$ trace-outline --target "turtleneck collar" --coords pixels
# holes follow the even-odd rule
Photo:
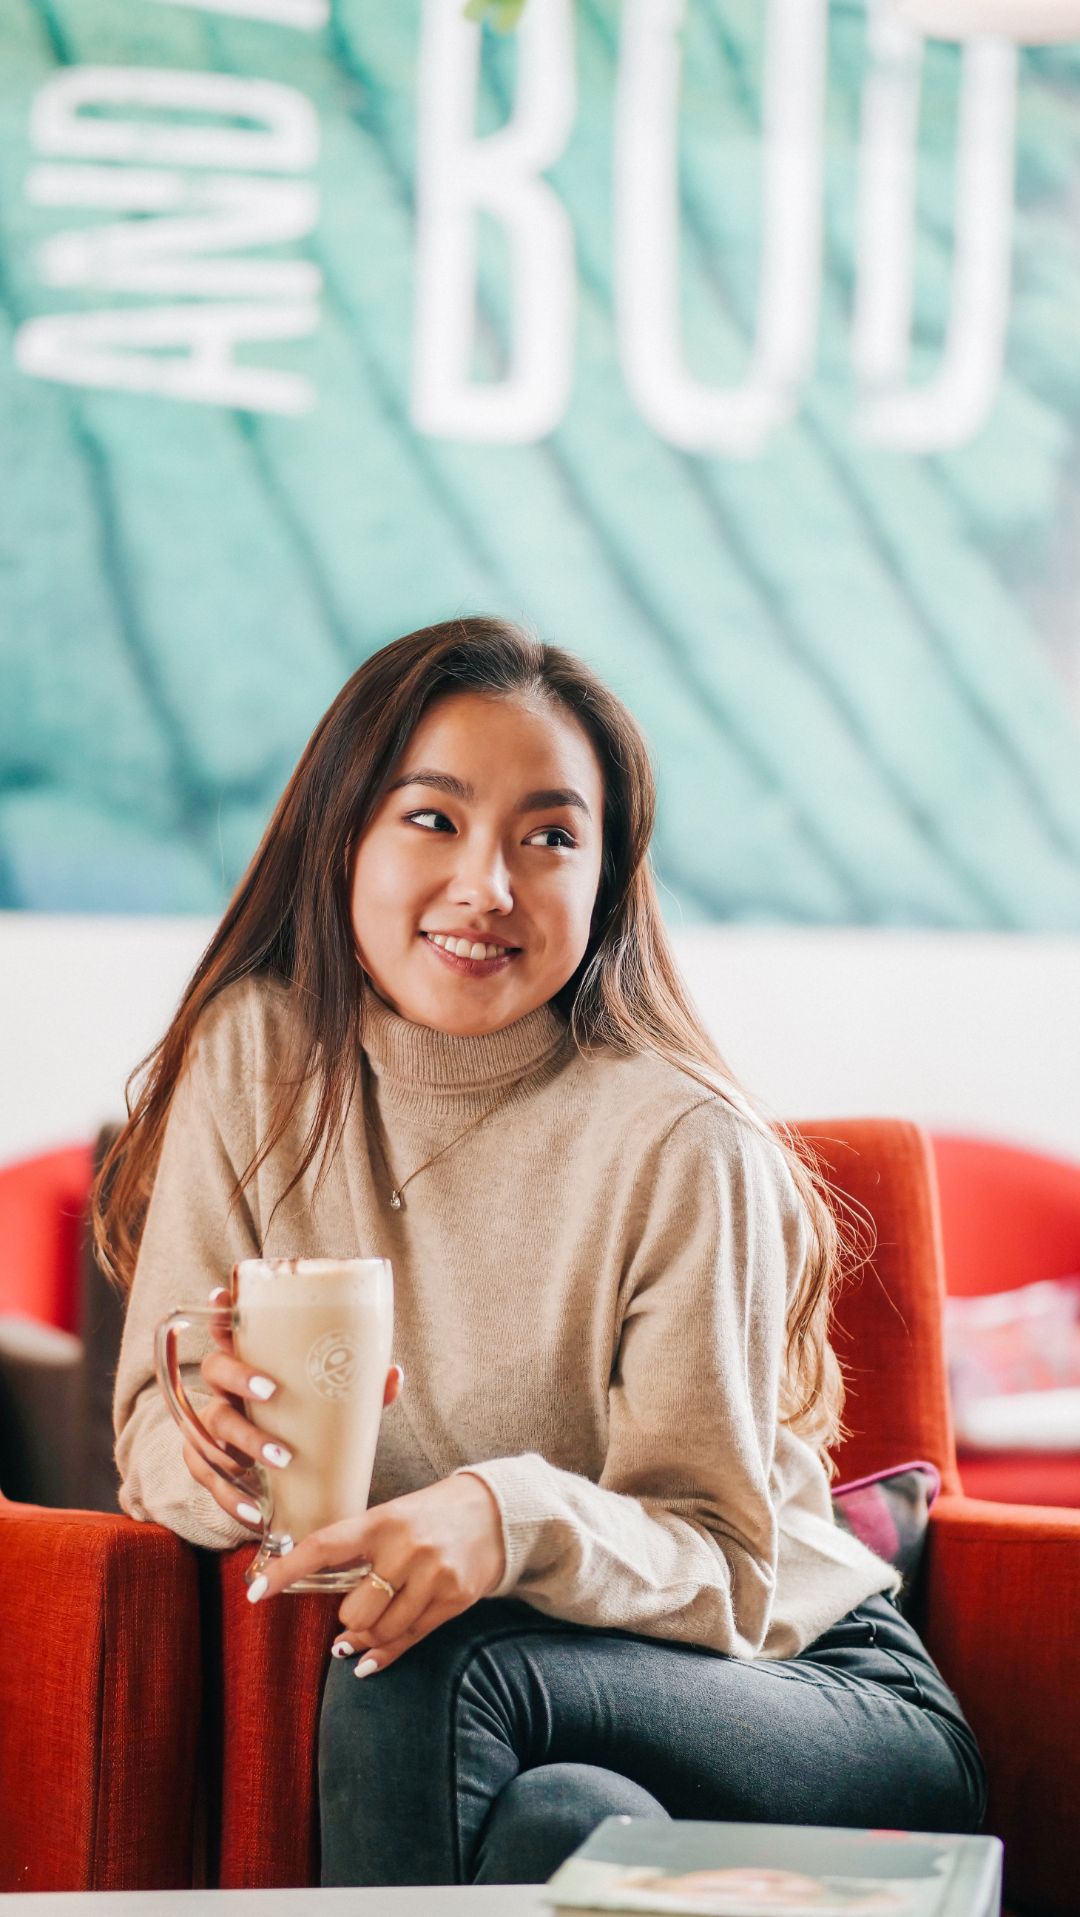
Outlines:
[[[568,1025],[547,1003],[507,1026],[489,1033],[461,1036],[414,1023],[392,1010],[363,977],[360,1002],[360,1038],[381,1093],[390,1096],[394,1102],[441,1110],[470,1103],[477,1095],[492,1100],[503,1090],[508,1105],[526,1097],[564,1062]]]

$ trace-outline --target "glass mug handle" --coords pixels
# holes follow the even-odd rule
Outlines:
[[[208,1323],[220,1314],[220,1306],[194,1306],[176,1309],[156,1325],[154,1355],[156,1376],[166,1405],[185,1438],[214,1473],[230,1490],[256,1500],[264,1526],[257,1556],[245,1573],[245,1581],[250,1584],[268,1558],[288,1554],[293,1548],[293,1540],[288,1534],[272,1535],[273,1499],[270,1479],[264,1467],[254,1461],[248,1469],[233,1474],[222,1469],[212,1453],[220,1449],[192,1406],[182,1379],[176,1344],[177,1335],[197,1321]]]

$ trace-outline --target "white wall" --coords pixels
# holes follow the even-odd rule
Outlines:
[[[938,1130],[969,1131],[1026,1144],[1080,1160],[1080,938],[900,931],[709,927],[672,932],[691,992],[729,1063],[747,1086],[784,1118],[906,1114]],[[103,1119],[121,1114],[125,1075],[158,1038],[213,925],[205,919],[89,918],[0,913],[0,1163],[35,1150],[88,1137]]]

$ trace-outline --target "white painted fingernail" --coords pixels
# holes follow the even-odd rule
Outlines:
[[[268,1578],[260,1573],[247,1588],[247,1597],[249,1602],[256,1603],[264,1596],[268,1588]]]
[[[250,1394],[256,1398],[265,1401],[271,1398],[276,1391],[277,1387],[274,1381],[264,1376],[256,1374],[250,1377],[248,1381]]]
[[[284,1468],[292,1462],[292,1454],[287,1448],[277,1443],[270,1442],[263,1445],[262,1450],[262,1456],[270,1463],[279,1468]]]
[[[357,1678],[364,1678],[378,1671],[378,1662],[373,1658],[369,1657],[362,1660],[356,1667],[353,1674]]]
[[[261,1512],[254,1505],[241,1501],[237,1506],[237,1513],[240,1518],[252,1524],[261,1524],[262,1520]]]
[[[336,1658],[343,1658],[355,1654],[354,1649],[347,1641],[338,1641],[333,1644],[331,1648],[331,1654]]]
[[[232,1297],[227,1287],[221,1286],[212,1290],[209,1295],[209,1302],[216,1303],[220,1300],[228,1300]]]

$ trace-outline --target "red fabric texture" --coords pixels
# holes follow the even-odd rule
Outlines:
[[[173,1533],[123,1517],[12,1504],[0,1499],[0,1891],[179,1889],[191,1884],[195,1763],[201,1681],[197,1580],[194,1553]]]
[[[211,1860],[216,1859],[216,1883],[222,1888],[306,1886],[319,1883],[317,1730],[330,1645],[339,1628],[337,1614],[342,1599],[332,1594],[287,1594],[254,1607],[247,1601],[244,1573],[255,1552],[249,1545],[216,1559],[216,1626],[208,1636],[216,1669],[206,1688],[216,1708],[210,1726],[210,1763],[221,1779],[220,1819],[210,1832]]]
[[[1080,1453],[1049,1454],[1010,1452],[988,1452],[979,1455],[967,1454],[958,1460],[964,1493],[973,1499],[1035,1506],[1046,1505],[1080,1508]]]
[[[1012,1290],[1029,1283],[1080,1274],[1080,1165],[1022,1147],[972,1137],[934,1133],[932,1141],[940,1197],[945,1268],[949,1294],[960,1297]],[[959,1468],[963,1488],[969,1496],[997,1501],[1080,1507],[1080,1453],[1046,1454],[1015,1452],[961,1454]]]
[[[838,1482],[893,1468],[898,1461],[916,1458],[932,1461],[940,1473],[943,1492],[959,1491],[948,1401],[942,1323],[944,1287],[932,1151],[928,1134],[912,1122],[868,1118],[832,1122],[801,1121],[792,1128],[813,1151],[846,1221],[874,1251],[862,1270],[839,1288],[831,1341],[845,1372],[848,1391],[845,1413],[848,1435],[834,1453]]]
[[[1080,1514],[1074,1511],[1006,1505],[943,1497],[935,1504],[929,1527],[921,1628],[932,1655],[961,1700],[986,1759],[990,1790],[986,1828],[1004,1839],[1006,1890],[1018,1909],[1045,1917],[1075,1917],[1080,1908],[1080,1865],[1072,1832],[1080,1796]]]
[[[92,1146],[85,1144],[50,1152],[0,1168],[0,1240],[4,1253],[0,1269],[0,1313],[25,1315],[70,1332],[78,1332],[80,1255],[86,1201],[92,1174]]]
[[[932,1141],[941,1203],[944,1253],[949,1293],[956,1296],[978,1295],[1017,1288],[1023,1284],[1080,1273],[1080,1164],[991,1140],[934,1133]]]

